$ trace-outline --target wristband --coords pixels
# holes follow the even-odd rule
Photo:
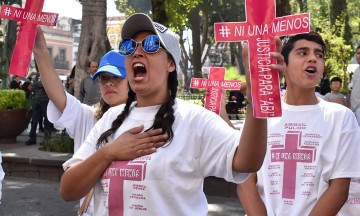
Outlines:
[[[253,109],[253,104],[249,103],[246,103],[246,107],[249,108]]]
[[[251,103],[246,99],[246,107],[248,107],[252,109],[253,109],[253,104]]]

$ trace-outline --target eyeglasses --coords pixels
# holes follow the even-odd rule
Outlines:
[[[119,49],[119,53],[123,55],[130,55],[134,53],[137,48],[138,44],[141,44],[142,50],[147,53],[154,53],[158,51],[161,47],[160,40],[158,36],[156,35],[150,35],[146,37],[140,42],[136,42],[135,40],[131,39],[124,39],[120,42]]]

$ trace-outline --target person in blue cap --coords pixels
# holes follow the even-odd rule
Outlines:
[[[100,79],[100,84],[101,98],[98,104],[91,106],[83,104],[72,95],[66,92],[63,85],[54,68],[47,47],[44,35],[40,27],[38,27],[33,51],[35,59],[38,65],[39,70],[44,87],[50,99],[47,110],[48,120],[58,126],[65,128],[70,137],[74,139],[74,152],[77,151],[95,124],[110,107],[116,106],[125,103],[127,99],[128,87],[124,62],[125,57],[121,55],[116,51],[110,51],[103,56],[100,63],[99,68],[92,79]],[[142,133],[142,136],[154,136],[160,132],[156,132]],[[90,202],[86,215],[92,215],[92,202]],[[142,132],[137,127],[132,133],[139,133]],[[20,31],[21,22],[18,22],[18,31]],[[143,156],[149,152],[142,152]],[[128,149],[128,146],[123,147]]]

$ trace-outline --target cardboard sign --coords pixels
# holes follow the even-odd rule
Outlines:
[[[241,84],[241,80],[224,80],[225,72],[225,67],[211,67],[209,74],[209,79],[199,78],[192,78],[191,80],[190,87],[200,89],[206,89],[207,92],[205,100],[205,108],[209,110],[214,112],[219,115],[220,113],[222,94],[222,89],[231,90],[240,90]]]
[[[259,118],[277,117],[281,115],[281,102],[279,77],[277,71],[270,69],[270,64],[276,64],[276,60],[270,57],[270,52],[276,51],[276,45],[274,41],[274,36],[282,36],[303,33],[308,33],[310,30],[310,14],[305,14],[293,15],[276,18],[276,0],[246,0],[246,12],[247,22],[230,22],[214,23],[215,42],[231,42],[248,41],[249,47],[249,57],[251,80],[252,101],[254,109],[254,117]]]
[[[37,25],[47,25],[52,26],[56,25],[58,14],[52,13],[47,13],[41,12],[42,8],[43,8],[44,0],[27,0],[24,9],[10,6],[6,5],[2,5],[0,13],[0,17],[3,18],[22,22],[21,31],[19,32],[10,63],[9,74],[25,77],[27,76],[27,70],[29,66],[32,51],[36,34]]]

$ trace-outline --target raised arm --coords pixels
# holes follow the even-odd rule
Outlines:
[[[38,69],[40,73],[42,83],[47,94],[49,98],[62,113],[65,108],[66,104],[66,96],[63,85],[58,75],[55,70],[51,59],[49,53],[44,35],[40,27],[38,25],[37,30],[37,35],[35,41],[33,52]]]
[[[233,159],[233,170],[240,172],[255,172],[259,170],[263,162],[264,157],[266,152],[267,138],[267,120],[259,118],[254,118],[253,113],[253,108],[247,104],[247,109],[245,121],[239,145]],[[245,68],[246,76],[246,82],[247,86],[246,93],[247,99],[250,103],[252,101],[251,88],[250,75],[248,62],[248,45],[244,44],[242,55]],[[277,65],[271,65],[271,68],[279,71],[281,77],[283,72],[285,64],[283,57],[280,53],[282,47],[280,37],[275,38],[277,52],[271,53],[271,57],[277,58]]]

